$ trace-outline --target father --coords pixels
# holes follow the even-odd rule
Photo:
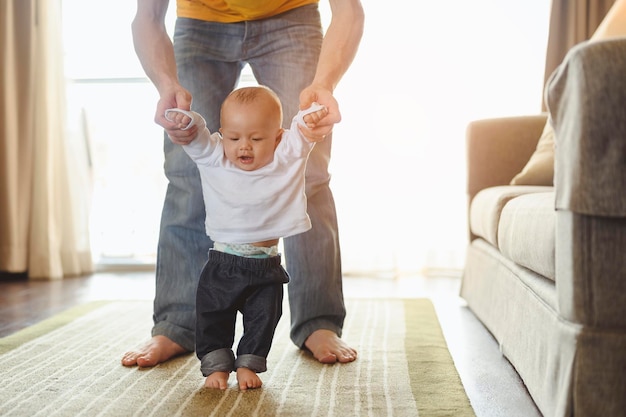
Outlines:
[[[165,18],[169,0],[137,0],[137,11],[132,27],[135,50],[146,73],[159,92],[155,121],[180,144],[195,135],[195,130],[181,131],[163,117],[167,108],[193,109],[206,116],[208,129],[216,132],[219,127],[219,108],[224,99],[237,85],[243,67],[248,63],[258,83],[268,86],[280,96],[286,121],[315,101],[326,106],[330,112],[312,132],[326,139],[316,145],[310,156],[306,176],[307,183],[308,211],[313,227],[310,231],[284,240],[285,257],[291,280],[288,288],[291,316],[291,340],[300,348],[308,350],[322,363],[349,362],[356,359],[357,352],[340,338],[346,312],[343,299],[340,252],[334,201],[329,185],[328,165],[330,158],[332,127],[342,118],[332,92],[354,59],[363,31],[364,15],[360,0],[330,0],[332,19],[327,31],[323,34],[317,0],[278,0],[256,1],[224,0],[177,0],[177,21],[172,43],[166,31]],[[162,214],[157,263],[152,338],[143,345],[126,353],[121,360],[124,366],[153,366],[195,348],[195,293],[201,269],[213,244],[206,236],[204,226],[204,208],[197,168],[180,147],[165,137],[164,146],[165,160],[164,169],[169,182]]]

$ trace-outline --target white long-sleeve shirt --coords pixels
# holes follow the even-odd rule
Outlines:
[[[237,167],[225,157],[220,133],[212,133],[206,128],[206,123],[200,115],[192,112],[194,117],[192,122],[198,125],[198,135],[190,144],[182,146],[185,151],[197,165],[201,176],[203,195],[206,211],[206,233],[213,241],[233,243],[250,243],[285,237],[305,232],[311,228],[311,223],[307,213],[307,202],[305,194],[305,170],[308,156],[314,145],[303,136],[297,127],[298,121],[302,119],[302,111],[293,119],[290,129],[284,131],[281,142],[276,148],[273,161],[265,166],[253,171],[245,171]]]

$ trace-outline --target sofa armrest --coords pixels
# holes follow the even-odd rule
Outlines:
[[[467,160],[467,191],[470,202],[479,191],[488,187],[509,184],[513,177],[522,170],[536,148],[539,139],[545,126],[547,115],[542,113],[537,115],[523,116],[477,120],[470,123],[466,130]]]
[[[561,65],[550,78],[545,92],[555,133],[556,238],[555,264],[559,311],[567,320],[603,329],[626,328],[626,200],[626,52],[626,38],[615,40],[580,44],[572,48]]]
[[[561,65],[553,74],[546,89],[546,97],[555,134],[555,169],[556,207],[582,214],[626,218],[626,37],[602,42],[584,42],[572,48]]]

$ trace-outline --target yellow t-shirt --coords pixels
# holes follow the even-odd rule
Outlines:
[[[270,17],[304,5],[318,3],[320,0],[177,0],[177,16],[202,20],[226,23],[238,22],[248,20],[255,20]]]

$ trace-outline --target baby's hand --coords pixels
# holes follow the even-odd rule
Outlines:
[[[191,116],[191,112],[179,109],[169,109],[165,111],[165,118],[171,122],[175,124],[174,129],[186,130],[190,128],[193,121]]]
[[[166,131],[171,141],[176,144],[183,145],[187,145],[195,139],[197,133],[196,118],[192,112],[176,108],[165,110],[164,118],[170,122],[171,126],[166,127]],[[202,116],[197,115],[201,120]]]
[[[303,119],[307,127],[311,129],[315,127],[320,120],[327,116],[329,112],[327,108],[325,106],[321,108],[321,109],[303,116]]]
[[[184,113],[176,111],[170,111],[169,113],[168,111],[166,118],[171,122],[176,124],[176,128],[180,129],[184,129],[188,126],[192,119]]]

